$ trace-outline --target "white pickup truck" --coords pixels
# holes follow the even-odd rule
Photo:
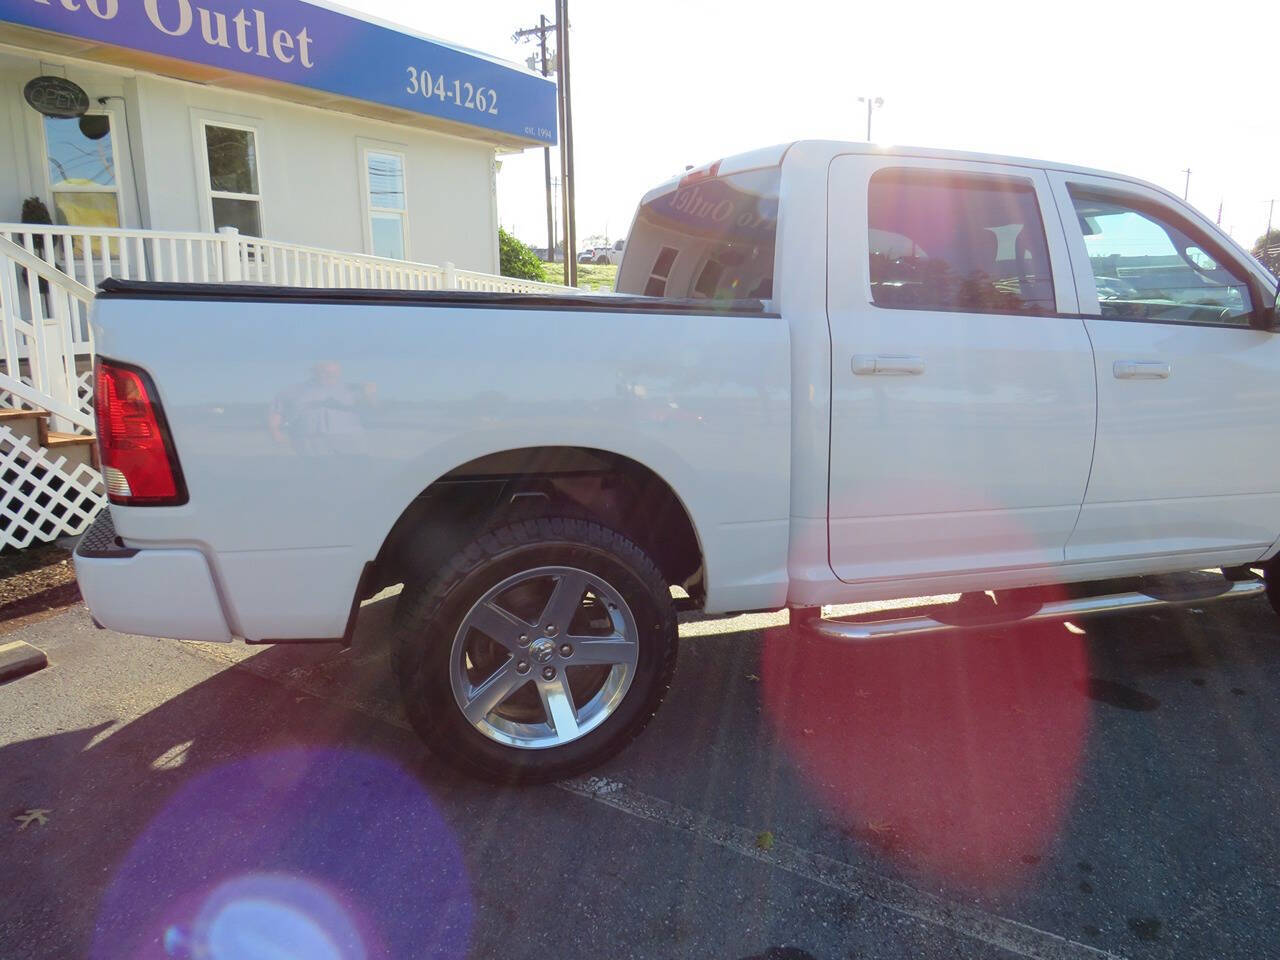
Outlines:
[[[668,689],[676,660],[678,607],[721,613],[791,607],[796,626],[833,641],[860,642],[1005,619],[1069,618],[1158,602],[1258,595],[1280,534],[1280,358],[1275,279],[1202,215],[1165,191],[1123,176],[1018,159],[804,141],[718,161],[650,191],[638,208],[613,296],[556,296],[105,283],[96,306],[98,444],[111,505],[80,542],[75,559],[83,594],[100,624],[127,633],[254,643],[350,639],[361,600],[401,582],[392,655],[410,719],[437,754],[467,771],[494,779],[549,779],[582,770],[617,751],[645,725]],[[960,602],[882,621],[822,615],[824,605],[958,593]],[[1223,574],[1182,593],[1150,576],[1222,567]]]

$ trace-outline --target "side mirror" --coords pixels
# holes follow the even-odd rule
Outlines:
[[[1272,332],[1280,332],[1280,285],[1278,285],[1276,297],[1270,305],[1260,307],[1254,311],[1254,316],[1250,325],[1256,329]]]
[[[1249,320],[1249,326],[1256,330],[1267,332],[1275,332],[1280,329],[1280,318],[1274,305],[1256,307]]]

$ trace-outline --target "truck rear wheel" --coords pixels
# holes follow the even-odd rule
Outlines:
[[[669,589],[650,557],[624,536],[585,518],[550,516],[517,521],[483,533],[459,552],[430,584],[407,584],[397,607],[392,655],[408,717],[433,752],[462,771],[488,780],[534,782],[572,776],[614,755],[643,729],[665,696],[673,674],[677,649],[676,619]]]

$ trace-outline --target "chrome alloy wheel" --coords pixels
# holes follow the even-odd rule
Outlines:
[[[471,725],[495,742],[524,749],[545,749],[575,741],[603,723],[622,702],[634,678],[638,655],[638,632],[633,614],[620,593],[596,574],[572,567],[546,565],[510,576],[487,591],[468,611],[454,637],[450,655],[450,683],[457,706]]]

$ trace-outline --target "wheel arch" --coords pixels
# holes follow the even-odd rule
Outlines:
[[[674,484],[652,467],[624,454],[588,446],[536,445],[493,451],[458,464],[429,483],[401,510],[379,544],[367,594],[414,577],[428,577],[477,531],[534,510],[561,508],[570,513],[584,514],[632,539],[652,557],[669,583],[683,587],[698,604],[706,593],[706,555],[703,542],[686,501]]]

